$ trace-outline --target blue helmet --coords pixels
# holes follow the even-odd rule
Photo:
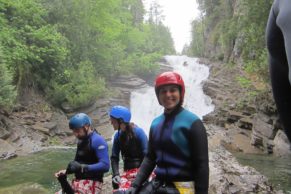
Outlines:
[[[90,125],[92,124],[91,121],[90,117],[87,114],[83,113],[79,113],[77,114],[72,117],[71,118],[69,122],[69,128],[72,129],[72,130],[81,128],[85,126],[86,125],[92,126]]]
[[[113,106],[110,111],[110,116],[116,119],[118,119],[125,123],[129,123],[131,118],[131,114],[128,108],[127,108],[123,106]]]

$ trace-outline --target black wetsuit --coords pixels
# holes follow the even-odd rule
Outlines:
[[[291,67],[290,69],[291,63],[291,4],[290,0],[275,0],[272,6],[269,17],[266,31],[267,45],[269,55],[270,71],[271,81],[275,103],[276,103],[279,115],[284,128],[288,137],[289,141],[291,141]]]
[[[173,184],[173,182],[195,182],[195,194],[208,194],[209,177],[208,144],[206,130],[202,122],[197,116],[184,108],[181,107],[169,114],[165,113],[154,119],[151,125],[150,130],[148,149],[148,152],[145,157],[136,178],[132,184],[132,186],[137,188],[141,186],[143,182],[147,179],[150,173],[154,170],[156,177],[149,185],[145,184],[139,193],[152,193],[159,194],[163,193],[172,194],[180,193]]]

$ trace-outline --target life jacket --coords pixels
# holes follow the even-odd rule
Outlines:
[[[97,135],[93,133],[97,133],[96,131],[92,131],[94,132],[85,139],[79,140],[77,147],[76,155],[75,160],[82,164],[93,164],[98,163],[99,160],[98,159],[95,152],[92,148],[92,139],[93,135]],[[76,179],[80,180],[81,179],[85,179],[101,181],[102,183],[103,179],[103,173],[89,172],[85,172],[81,173],[75,173],[75,175]]]

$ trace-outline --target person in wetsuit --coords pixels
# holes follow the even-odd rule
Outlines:
[[[182,107],[185,91],[184,83],[182,78],[178,73],[172,72],[164,72],[157,77],[155,81],[155,90],[158,101],[164,108],[164,113],[153,120],[150,129],[148,151],[142,163],[137,176],[126,193],[129,194],[144,193],[167,194],[191,193],[200,194],[208,194],[209,178],[208,140],[205,127],[200,119],[193,113]],[[144,184],[145,181],[153,170],[156,176],[152,181]]]
[[[121,182],[121,177],[119,171],[119,162],[120,152],[123,160],[123,166],[124,172],[122,176],[126,183],[127,182],[133,180],[147,151],[148,139],[143,129],[140,128],[133,123],[130,123],[131,117],[131,113],[127,107],[121,106],[113,106],[111,109],[109,114],[111,123],[115,131],[117,131],[114,136],[113,142],[111,159],[112,173],[112,184],[114,189],[118,189]]]
[[[291,143],[291,76],[291,25],[290,21],[291,15],[291,5],[290,0],[275,0],[270,11],[266,32],[267,46],[269,57],[269,62],[271,82],[273,93],[274,99],[276,104],[280,119],[282,123],[287,136]]]
[[[78,140],[77,148],[76,152],[75,159],[69,163],[66,170],[61,170],[55,174],[62,186],[62,191],[57,193],[65,193],[69,194],[74,193],[89,193],[96,194],[101,192],[102,188],[103,181],[103,177],[104,173],[108,172],[110,167],[107,142],[105,140],[96,130],[92,129],[92,125],[90,117],[84,113],[78,113],[71,118],[69,122],[69,127]],[[74,173],[75,177],[70,185],[66,180],[67,174],[73,174]]]

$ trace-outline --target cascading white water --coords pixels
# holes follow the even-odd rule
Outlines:
[[[214,106],[212,103],[211,98],[203,93],[202,86],[202,82],[208,78],[209,74],[209,68],[204,65],[198,64],[196,58],[192,58],[185,56],[165,56],[166,61],[168,62],[173,69],[173,71],[178,72],[182,76],[185,83],[185,97],[183,106],[187,109],[191,111],[201,118],[214,110]],[[159,115],[163,112],[163,108],[159,104],[156,97],[153,87],[147,86],[131,93],[130,105],[132,114],[132,121],[139,126],[145,130],[148,135],[150,125],[152,121],[155,117]]]

